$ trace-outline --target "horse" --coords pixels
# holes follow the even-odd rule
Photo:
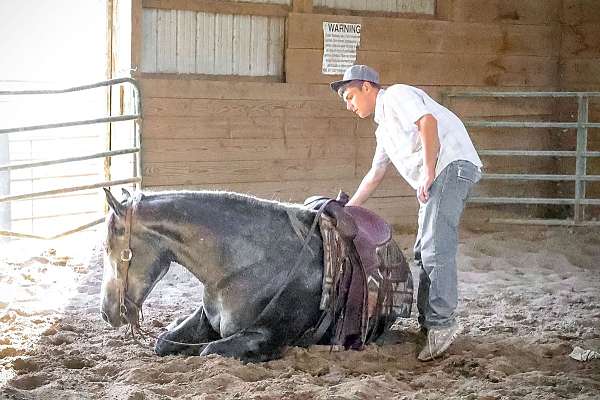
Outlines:
[[[231,192],[203,191],[129,192],[123,189],[124,198],[119,202],[110,191],[105,189],[109,211],[105,222],[106,230],[103,279],[101,293],[101,317],[114,328],[129,324],[138,328],[142,304],[154,287],[167,273],[172,262],[186,267],[204,286],[201,306],[188,316],[179,318],[157,337],[154,352],[161,356],[170,354],[205,355],[215,354],[236,358],[245,362],[258,362],[280,358],[286,346],[316,344],[304,335],[321,321],[323,313],[320,307],[323,279],[323,239],[318,229],[314,229],[318,211],[299,204],[284,203]],[[320,344],[327,344],[331,338],[331,328],[317,339]]]

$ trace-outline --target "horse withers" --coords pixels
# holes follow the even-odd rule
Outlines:
[[[114,327],[130,324],[134,328],[139,327],[139,316],[143,302],[160,279],[168,272],[171,261],[186,267],[204,286],[202,304],[195,312],[174,322],[171,329],[162,333],[156,340],[155,351],[158,355],[177,354],[217,354],[251,362],[264,361],[280,357],[285,346],[299,344],[330,343],[334,328],[327,325],[325,334],[312,337],[305,334],[323,322],[323,311],[320,307],[323,279],[323,241],[320,231],[313,227],[317,211],[301,205],[282,203],[229,192],[209,191],[179,191],[130,194],[123,189],[124,199],[120,202],[106,189],[110,211],[106,219],[105,255],[101,310],[102,318]]]

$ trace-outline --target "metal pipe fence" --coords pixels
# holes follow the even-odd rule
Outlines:
[[[85,85],[61,89],[9,91],[0,91],[0,96],[51,95],[78,92],[103,87],[110,87],[122,84],[130,84],[133,89],[133,101],[134,109],[132,114],[104,117],[92,119],[78,120],[55,123],[7,128],[0,129],[0,135],[38,130],[106,123],[125,121],[135,121],[134,130],[134,146],[124,149],[98,152],[74,157],[0,165],[0,172],[28,168],[34,168],[100,158],[109,159],[115,156],[133,154],[134,160],[132,177],[118,180],[110,180],[84,185],[65,187],[49,190],[11,195],[0,196],[0,203],[12,201],[38,198],[52,195],[126,184],[141,185],[142,180],[141,173],[141,129],[142,107],[139,85],[133,78],[123,77]],[[10,231],[0,230],[0,236],[43,239],[56,239],[88,228],[101,223],[104,219],[98,219],[72,229],[50,236],[41,236]]]
[[[498,121],[480,120],[468,120],[464,122],[466,127],[495,128],[545,128],[576,129],[577,133],[576,147],[575,151],[551,150],[480,150],[479,155],[513,157],[517,156],[526,157],[574,157],[576,164],[574,174],[538,174],[518,173],[512,174],[484,173],[482,179],[491,180],[522,181],[571,181],[575,183],[574,198],[503,197],[488,197],[478,196],[468,198],[469,203],[492,204],[562,205],[573,205],[573,218],[561,220],[555,219],[489,219],[493,223],[526,224],[541,225],[596,226],[600,226],[600,221],[585,220],[584,206],[600,206],[600,199],[586,197],[586,182],[600,182],[600,175],[587,174],[587,158],[600,157],[600,151],[588,151],[588,128],[600,128],[600,122],[589,122],[589,99],[595,97],[600,97],[600,92],[457,92],[443,94],[443,102],[447,103],[447,98],[577,98],[577,122]]]

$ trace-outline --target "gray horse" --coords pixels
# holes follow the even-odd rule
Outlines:
[[[251,362],[268,360],[280,357],[284,346],[296,344],[303,334],[317,323],[321,314],[319,307],[323,273],[323,245],[319,230],[310,230],[317,211],[298,205],[281,203],[228,192],[196,191],[159,192],[146,194],[138,192],[132,196],[124,190],[125,198],[120,202],[107,190],[106,195],[111,210],[106,219],[107,229],[101,311],[103,319],[115,328],[130,323],[136,327],[142,304],[155,285],[168,272],[171,261],[186,267],[204,286],[203,303],[194,313],[171,324],[173,328],[160,334],[154,349],[160,355],[181,353],[206,355],[217,354]],[[310,239],[302,240],[298,231],[311,234]],[[180,343],[194,343],[203,345],[189,346]]]

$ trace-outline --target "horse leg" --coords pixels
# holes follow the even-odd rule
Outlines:
[[[255,327],[246,329],[226,338],[209,343],[204,349],[200,355],[218,354],[223,356],[236,358],[244,362],[258,362],[267,361],[281,357],[282,349],[282,345],[278,340],[274,340],[273,332],[267,328],[263,327]]]
[[[156,354],[163,356],[171,354],[177,354],[198,355],[205,346],[198,346],[197,343],[209,342],[221,338],[212,328],[206,316],[203,306],[200,306],[196,311],[187,317],[178,319],[175,326],[171,329],[159,335],[155,345],[155,349]],[[191,346],[185,344],[197,344]],[[171,343],[178,342],[184,344]]]

